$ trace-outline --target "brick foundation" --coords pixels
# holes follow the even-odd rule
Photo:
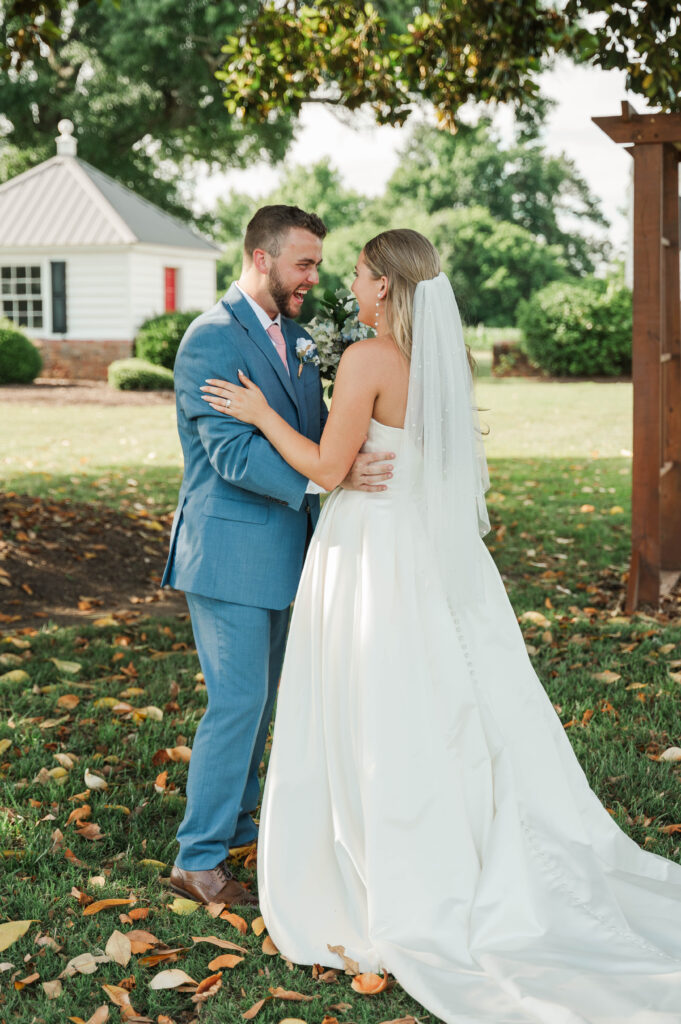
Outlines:
[[[43,361],[41,376],[49,378],[105,380],[107,376],[107,367],[112,361],[132,356],[133,341],[97,340],[34,339],[40,350]]]

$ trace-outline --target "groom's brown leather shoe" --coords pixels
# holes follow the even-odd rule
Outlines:
[[[241,906],[257,906],[257,898],[237,881],[223,862],[212,869],[200,871],[183,870],[174,864],[170,876],[170,887],[174,892],[183,897],[206,904],[213,902]]]

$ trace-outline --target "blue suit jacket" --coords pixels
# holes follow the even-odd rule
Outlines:
[[[249,304],[234,283],[222,300],[191,323],[180,345],[174,367],[178,429],[184,456],[184,473],[172,529],[169,557],[161,585],[171,582],[178,589],[239,604],[282,610],[294,599],[302,568],[309,515],[314,526],[319,514],[319,497],[306,494],[307,479],[288,465],[256,428],[213,410],[201,397],[200,386],[210,377],[238,382],[238,368],[262,389],[269,403],[290,425],[317,443],[327,416],[319,373],[314,365],[305,363],[299,377],[295,340],[307,334],[295,321],[282,317],[282,329],[288,349],[289,378],[272,342]]]

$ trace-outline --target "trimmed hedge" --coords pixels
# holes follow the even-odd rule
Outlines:
[[[173,312],[154,317],[144,322],[140,328],[136,337],[134,347],[135,356],[154,364],[172,370],[175,360],[178,347],[189,324],[200,314],[196,311],[191,312]]]
[[[119,390],[156,390],[173,389],[174,385],[173,371],[166,368],[154,365],[146,360],[135,358],[129,358],[112,362],[108,368],[108,381],[109,385]]]
[[[31,383],[39,373],[42,367],[42,358],[38,349],[24,334],[13,327],[6,327],[3,323],[0,327],[0,384],[21,383]]]
[[[632,299],[630,290],[618,280],[604,281],[591,278],[579,283],[554,283],[542,289],[519,307],[518,324],[523,333],[522,347],[531,360],[554,376],[615,376],[631,372],[632,322]]]

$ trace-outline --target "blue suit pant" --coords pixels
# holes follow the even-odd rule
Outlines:
[[[180,846],[176,864],[187,871],[212,869],[227,856],[230,848],[250,842],[257,837],[257,830],[250,813],[257,807],[260,796],[258,770],[263,755],[283,661],[289,608],[280,611],[235,604],[186,592],[199,660],[207,688],[208,706],[195,735],[188,775],[186,813],[177,835]]]

